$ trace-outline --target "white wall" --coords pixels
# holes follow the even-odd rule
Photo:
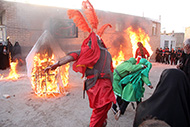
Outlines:
[[[165,35],[161,35],[160,47],[163,49],[166,47],[164,45],[165,41],[168,41],[168,47],[171,52],[171,48],[174,48],[175,51],[176,43],[176,38],[171,35],[169,35],[163,34]]]

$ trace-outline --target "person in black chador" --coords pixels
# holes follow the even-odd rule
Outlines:
[[[17,42],[15,42],[15,44],[13,48],[13,52],[12,59],[15,63],[16,59],[17,59],[19,63],[17,64],[22,65],[23,63],[21,51],[21,47],[19,43]]]
[[[135,117],[133,127],[138,127],[143,121],[145,119],[149,117],[153,117],[164,121],[172,127],[190,127],[190,84],[187,77],[184,72],[178,69],[165,69],[162,73],[160,77],[160,79],[154,92],[150,98],[143,102],[139,104],[137,108]]]
[[[21,47],[19,43],[17,42],[15,42],[13,49],[13,56],[12,54],[14,60],[18,55],[21,55]],[[15,58],[14,59],[14,57],[15,57]]]
[[[149,117],[155,117],[160,120],[162,120],[169,124],[172,127],[190,127],[190,84],[187,77],[184,72],[178,69],[167,69],[162,72],[160,79],[156,88],[154,92],[150,98],[143,102],[139,104],[137,108],[133,127],[138,127],[143,121],[143,119],[145,119]]]
[[[0,62],[1,60],[0,65],[0,69],[4,70],[5,69],[8,67],[9,67],[9,57],[7,49],[7,46],[6,46],[1,43],[0,44]]]
[[[4,44],[0,43],[0,69],[5,69],[4,67],[4,63],[3,60],[4,62],[3,57],[3,45]]]

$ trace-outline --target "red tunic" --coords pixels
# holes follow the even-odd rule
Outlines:
[[[141,48],[143,49],[143,54],[141,54],[140,48],[137,48],[135,56],[136,59],[137,57],[137,64],[138,64],[141,58],[146,58],[146,59],[150,56],[148,52],[145,47]]]
[[[114,93],[112,87],[112,83],[110,79],[99,79],[95,82],[97,83],[91,88],[86,91],[88,96],[89,102],[90,107],[93,109],[90,121],[90,127],[101,127],[106,120],[107,118],[107,114],[109,110],[111,107],[112,103],[116,103],[116,101]],[[76,61],[79,57],[80,56],[76,53],[72,53],[68,55],[71,55]],[[113,70],[112,65],[110,65],[111,70]]]
[[[95,85],[96,86],[94,86],[88,90],[87,89],[87,93],[89,98],[90,107],[93,108],[99,108],[103,106],[108,103],[112,102],[116,103],[115,97],[114,94],[112,87],[112,83],[110,79],[98,79]],[[78,58],[78,54],[76,53],[70,53],[72,54],[68,54],[71,55],[76,61]],[[109,66],[112,67],[111,65]],[[114,68],[110,68],[112,69]]]

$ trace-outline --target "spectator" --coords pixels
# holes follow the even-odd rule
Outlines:
[[[171,52],[170,53],[170,57],[171,65],[175,64],[176,53],[174,49],[172,48]]]
[[[176,54],[175,65],[177,65],[179,60],[180,60],[180,59],[182,55],[182,51],[179,47],[178,50],[177,49]]]
[[[184,42],[184,51],[181,58],[181,62],[180,62],[178,66],[177,64],[177,68],[183,70],[187,76],[190,82],[190,38],[188,39]]]
[[[167,64],[171,64],[169,62],[169,58],[170,54],[169,49],[167,46],[165,49],[165,63]]]
[[[22,65],[23,63],[21,51],[21,47],[19,43],[20,42],[15,42],[15,44],[13,48],[13,53],[12,57],[14,57],[12,59],[15,63],[16,59],[17,59],[19,63],[17,64]]]
[[[156,52],[155,62],[160,62],[159,53],[159,49],[157,47]]]
[[[162,53],[163,51],[161,47],[159,50],[159,62],[162,62]]]
[[[133,127],[137,127],[142,123],[144,119],[151,116],[151,117],[155,117],[160,120],[164,121],[172,127],[190,127],[190,84],[187,77],[184,72],[178,69],[165,69],[162,73],[160,77],[160,79],[154,92],[150,98],[149,98],[145,101],[140,103],[137,108],[134,121]]]
[[[165,63],[165,49],[163,49],[162,52],[162,63]]]

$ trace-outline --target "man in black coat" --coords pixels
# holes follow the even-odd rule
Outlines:
[[[184,71],[187,76],[190,82],[190,38],[188,38],[184,43],[184,53],[182,54],[181,61],[179,64],[178,66],[177,64],[177,68],[182,70],[183,71]]]

